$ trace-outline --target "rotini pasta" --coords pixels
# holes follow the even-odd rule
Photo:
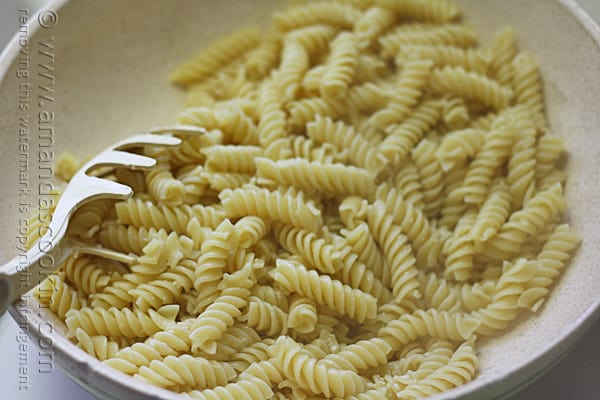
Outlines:
[[[452,67],[448,66],[433,71],[431,75],[431,79],[430,83],[434,91],[444,92],[474,100],[479,102],[488,107],[492,107],[496,110],[501,110],[508,106],[513,96],[513,92],[509,89],[500,85],[495,81],[474,72],[469,72],[461,67]]]
[[[352,81],[356,70],[358,53],[357,42],[356,35],[349,33],[340,33],[331,43],[331,53],[330,58],[323,75],[320,91],[323,97],[330,97],[339,98],[343,96],[347,93],[348,87]]]
[[[476,340],[504,329],[525,309],[539,311],[555,280],[579,244],[579,238],[561,218],[566,206],[563,191],[566,174],[559,168],[566,148],[561,139],[548,135],[541,78],[534,56],[519,51],[511,28],[498,32],[490,48],[479,47],[475,30],[463,23],[457,6],[451,0],[322,0],[297,3],[274,15],[274,26],[260,35],[257,28],[246,28],[214,43],[172,72],[171,81],[186,90],[186,109],[175,117],[176,123],[205,129],[196,136],[175,128],[171,133],[183,141],[175,148],[141,147],[138,152],[158,160],[155,167],[141,172],[117,167],[105,176],[133,187],[136,196],[126,201],[96,201],[82,206],[72,217],[68,232],[79,242],[124,253],[120,263],[89,255],[72,256],[35,290],[40,303],[65,320],[67,336],[84,351],[112,367],[139,380],[197,399],[367,399],[420,398],[470,382],[477,374]],[[40,213],[28,222],[28,248],[44,234],[50,219]],[[56,176],[67,182],[81,163],[68,153],[57,161]]]
[[[210,46],[195,56],[189,61],[183,64],[173,71],[170,76],[170,80],[175,83],[185,85],[202,80],[218,71],[218,69],[234,59],[240,55],[240,53],[255,47],[258,41],[258,31],[254,28],[246,28],[215,42]]]
[[[315,271],[308,271],[303,265],[286,261],[281,259],[277,261],[277,266],[273,274],[274,280],[286,290],[295,292],[301,295],[315,300],[318,304],[327,306],[360,322],[364,321],[368,318],[375,318],[377,310],[377,303],[375,298],[357,289],[352,289],[325,275],[320,275]]]
[[[275,162],[265,158],[258,158],[256,162],[258,175],[264,178],[272,180],[280,184],[297,186],[301,189],[309,192],[315,188],[328,196],[339,195],[359,195],[363,197],[371,197],[374,190],[371,174],[363,169],[344,165],[339,163],[333,164],[321,163],[316,161],[310,162],[300,159],[283,160]]]
[[[277,192],[271,192],[266,189],[246,189],[242,188],[233,190],[225,189],[219,196],[228,215],[236,217],[248,215],[257,215],[264,218],[270,218],[288,223],[298,227],[305,228],[311,231],[317,231],[321,223],[321,216],[320,212],[312,202],[304,203],[302,196],[294,196]]]

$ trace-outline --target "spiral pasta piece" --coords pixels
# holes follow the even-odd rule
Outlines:
[[[200,106],[198,107],[191,107],[180,113],[177,119],[179,123],[187,125],[192,125],[202,127],[208,130],[217,129],[220,127],[218,118],[215,111],[212,108]],[[219,142],[222,141],[222,136],[221,134]],[[204,158],[202,155],[202,161]]]
[[[405,0],[401,1],[387,0],[377,0],[376,4],[389,9],[400,15],[419,20],[428,21],[439,23],[448,22],[457,18],[460,14],[460,10],[456,4],[447,0]]]
[[[206,389],[201,391],[196,390],[186,393],[190,398],[200,400],[245,400],[264,399],[271,398],[273,394],[270,384],[259,378],[253,377],[249,377],[249,378],[210,389]]]
[[[361,11],[350,4],[345,4],[334,1],[319,1],[305,4],[290,8],[287,11],[275,13],[274,19],[276,26],[283,31],[287,31],[308,25],[323,24],[331,25],[338,28],[352,28],[355,22],[361,15]]]
[[[297,296],[291,301],[288,316],[288,328],[292,329],[299,333],[308,333],[313,332],[316,326],[318,318],[317,310],[315,302],[307,298]]]
[[[515,34],[512,28],[508,27],[495,34],[494,41],[492,48],[492,61],[490,68],[492,74],[500,84],[505,86],[513,84],[513,73],[512,62],[517,53],[515,41]]]
[[[524,122],[519,124],[520,137],[513,146],[511,155],[507,164],[508,171],[506,181],[509,186],[509,191],[512,197],[512,205],[513,209],[518,209],[532,197],[536,189],[535,184],[535,144],[536,130],[531,122]]]
[[[314,270],[309,271],[301,264],[282,259],[278,259],[273,275],[273,279],[284,289],[312,299],[321,305],[325,305],[334,310],[355,319],[359,322],[363,322],[367,319],[375,318],[377,311],[377,303],[375,298],[357,289],[353,289],[325,275],[320,275]]]
[[[297,343],[292,338],[282,337],[278,339],[274,349],[275,361],[278,366],[285,376],[292,381],[297,383],[302,389],[306,389],[316,394],[323,393],[327,398],[336,397],[343,397],[363,392],[365,388],[365,382],[360,376],[351,371],[346,371],[329,367],[323,361],[316,361]]]
[[[461,97],[449,96],[443,101],[442,118],[446,127],[451,130],[455,130],[464,128],[468,125],[470,118],[469,110],[466,103]]]
[[[441,110],[440,103],[436,101],[426,101],[421,104],[413,114],[402,123],[398,125],[394,125],[389,128],[389,135],[380,143],[378,147],[381,152],[391,164],[396,165],[400,163],[410,152],[413,147],[419,142],[428,129],[432,127],[437,122],[441,116]]]
[[[96,336],[90,336],[82,328],[77,328],[75,335],[79,347],[89,354],[97,358],[98,360],[103,361],[110,358],[115,357],[119,350],[122,348],[123,340],[121,340],[121,343],[115,341],[109,340],[107,336],[100,335]]]
[[[81,328],[90,335],[104,335],[116,338],[123,336],[128,337],[145,337],[150,336],[159,331],[164,324],[169,321],[173,321],[177,314],[179,307],[175,305],[162,306],[158,311],[150,310],[149,315],[139,310],[132,310],[125,308],[120,310],[114,307],[107,310],[102,308],[89,308],[85,307],[78,310],[74,309],[70,310],[66,313],[66,318],[65,322],[70,333],[74,334],[77,328]]]
[[[123,308],[130,306],[133,301],[133,296],[130,292],[132,289],[143,283],[150,281],[155,276],[136,273],[126,273],[119,279],[114,280],[112,284],[103,288],[101,291],[90,295],[90,304],[94,307],[98,307],[107,309],[112,307]]]
[[[415,250],[417,265],[423,268],[430,268],[435,266],[439,262],[442,243],[439,234],[433,228],[422,212],[414,207],[410,202],[404,200],[397,190],[392,189],[384,195],[377,194],[378,200],[372,207],[373,211],[381,215],[385,211],[390,217],[392,222],[398,225],[401,230],[411,242]]]
[[[511,197],[508,186],[502,179],[492,187],[478,214],[469,234],[473,240],[476,247],[481,247],[481,244],[485,242],[496,234],[501,228],[510,214],[511,206]]]
[[[506,327],[516,316],[520,307],[518,303],[521,296],[525,290],[526,283],[534,276],[536,268],[534,262],[521,258],[513,263],[505,262],[502,275],[498,281],[495,293],[490,304],[483,308],[474,311],[470,314],[478,319],[481,323],[477,330],[477,335],[490,335]]]
[[[443,170],[448,171],[461,167],[466,163],[469,158],[473,157],[479,152],[485,141],[485,131],[476,129],[466,129],[452,132],[445,136],[442,140],[437,150],[438,159]]]
[[[387,363],[387,356],[391,351],[391,346],[384,340],[380,338],[371,339],[359,341],[351,345],[347,346],[337,353],[331,354],[322,359],[323,363],[335,368],[357,372],[363,370],[376,367]]]
[[[328,143],[319,144],[318,142],[303,136],[297,136],[292,139],[286,139],[289,148],[291,148],[291,154],[293,158],[301,158],[310,161],[316,161],[329,164],[343,162],[347,161],[348,155],[347,150],[338,151],[334,146]]]
[[[426,377],[408,385],[402,390],[396,393],[401,398],[418,398],[433,395],[470,382],[473,378],[477,370],[478,362],[474,345],[474,339],[469,339],[460,346],[448,361],[447,365],[442,366],[434,371]]]
[[[98,201],[90,202],[81,206],[74,214],[71,218],[68,229],[68,233],[78,235],[83,238],[88,238],[95,233],[98,227],[102,222],[114,203],[109,200]],[[45,228],[38,228],[38,234]]]
[[[423,189],[419,179],[418,172],[414,164],[411,159],[406,159],[401,165],[393,183],[401,195],[416,208],[420,210],[424,210],[424,200]],[[382,193],[393,188],[383,184],[378,187],[378,192]],[[376,197],[380,198],[380,193]]]
[[[232,367],[227,364],[185,354],[180,356],[167,356],[163,361],[155,360],[151,361],[148,366],[142,366],[134,377],[144,379],[154,384],[165,388],[177,385],[189,385],[195,388],[202,389],[225,385],[236,376],[235,372]]]
[[[159,201],[168,206],[177,206],[182,204],[185,191],[184,183],[179,180],[174,178],[174,177],[170,170],[170,166],[167,159],[166,161],[159,161],[155,167],[146,172],[146,184],[150,195],[155,201]]]
[[[358,61],[355,76],[355,84],[357,85],[379,80],[388,77],[391,73],[389,66],[385,61],[373,54],[367,53],[360,53],[358,57]]]
[[[228,145],[224,146],[216,145],[203,149],[206,156],[205,165],[206,172],[232,172],[253,174],[256,168],[254,162],[254,158],[262,155],[262,151],[260,147],[254,146],[238,146]]]
[[[394,396],[409,385],[426,378],[434,372],[448,364],[454,352],[454,347],[450,342],[434,338],[423,348],[416,342],[411,343],[402,351],[399,359],[388,364],[383,376],[377,375],[373,377],[374,382],[376,387],[384,391],[389,396]]]
[[[215,42],[201,52],[196,55],[189,61],[181,65],[174,70],[169,77],[172,83],[187,85],[191,83],[200,81],[217,72],[219,68],[225,65],[236,58],[242,53],[256,46],[258,42],[258,30],[255,28],[245,28],[226,37]]]
[[[429,308],[433,308],[442,311],[456,312],[460,310],[460,298],[447,281],[439,278],[433,273],[426,275],[420,270],[419,280],[420,282],[420,289],[424,299]]]
[[[192,342],[192,351],[201,350],[209,354],[215,354],[217,350],[217,341],[221,338],[228,328],[234,325],[236,318],[240,317],[242,313],[241,309],[245,306],[250,295],[250,288],[253,283],[249,276],[250,270],[245,268],[234,273],[229,276],[225,276],[222,283],[223,288],[220,296],[199,315],[193,324],[190,335]]]
[[[424,29],[409,31],[402,29],[394,31],[380,37],[378,40],[381,47],[381,54],[384,58],[393,59],[403,47],[407,45],[442,45],[462,47],[468,47],[472,45],[476,42],[476,37],[474,31],[470,28],[456,24],[447,24],[439,26],[434,26]]]
[[[373,6],[363,13],[354,26],[354,31],[357,37],[358,44],[362,48],[368,48],[375,39],[382,33],[394,24],[396,18],[393,12],[387,8],[377,6]]]
[[[368,171],[360,168],[338,164],[326,164],[315,161],[311,162],[301,159],[280,160],[275,162],[265,158],[257,158],[256,162],[258,175],[282,184],[296,186],[309,192],[315,188],[327,195],[331,196],[341,194],[350,195],[354,194],[369,198],[374,190],[372,178]]]
[[[496,236],[487,241],[483,248],[483,252],[490,258],[499,260],[508,259],[513,255],[518,253],[522,245],[527,237],[536,235],[543,228],[547,222],[552,220],[562,213],[565,207],[565,201],[560,184],[557,184],[548,189],[537,193],[533,198],[528,201],[522,209],[512,214],[509,219],[502,227]]]
[[[162,273],[169,267],[173,267],[178,264],[181,259],[190,255],[194,241],[183,235],[180,236],[173,232],[167,235],[166,231],[161,229],[152,234],[148,243],[143,249],[143,255],[137,258],[135,264],[131,266],[131,270],[136,273],[147,275],[154,275]]]
[[[283,335],[287,334],[288,326],[288,314],[276,306],[262,300],[256,297],[250,296],[248,300],[248,308],[245,314],[240,317],[240,321],[245,321],[248,325],[270,337]]]
[[[535,155],[535,172],[536,186],[542,186],[543,179],[550,174],[554,168],[556,163],[563,155],[565,151],[564,142],[560,137],[546,135],[541,137],[540,137],[536,146]]]
[[[375,275],[359,258],[346,243],[343,239],[338,239],[338,245],[342,254],[341,261],[342,267],[333,276],[343,283],[359,289],[370,294],[381,302],[389,302],[393,296],[385,284],[379,279]],[[389,280],[389,274],[387,271],[386,274]],[[381,267],[387,269],[386,265]],[[367,234],[370,235],[367,227]]]
[[[270,80],[260,90],[258,95],[259,121],[257,128],[259,143],[266,148],[285,137],[286,115],[281,109],[281,101],[279,91],[274,81]],[[266,152],[267,157],[272,155],[268,152]]]
[[[108,285],[111,280],[111,274],[101,268],[101,265],[97,261],[85,256],[79,257],[75,257],[71,256],[63,265],[63,269],[68,280],[72,282],[87,295],[97,292]]]
[[[408,62],[404,65],[401,73],[397,81],[389,95],[390,99],[386,108],[384,108],[372,114],[365,122],[365,126],[383,129],[394,123],[399,123],[404,121],[411,111],[412,107],[417,104],[423,93],[430,75],[430,71],[433,64],[430,60],[424,60],[416,59]]]
[[[349,89],[347,100],[351,108],[361,112],[370,114],[379,109],[386,106],[388,101],[385,89],[378,85],[371,82],[367,82],[362,84],[353,86]]]
[[[580,242],[579,236],[571,231],[570,227],[565,224],[558,225],[548,238],[541,251],[536,257],[537,267],[533,276],[526,284],[526,291],[519,297],[518,306],[529,308],[535,311],[543,304],[544,298],[549,292],[548,288],[564,267],[571,256],[571,253],[576,249]]]
[[[313,232],[317,231],[321,223],[321,214],[312,201],[306,203],[301,195],[295,196],[278,192],[271,192],[266,189],[246,189],[243,188],[231,190],[227,189],[221,192],[219,196],[228,215],[232,217],[238,217],[248,215],[257,215],[264,218],[269,218],[287,223],[300,228],[304,228]]]
[[[254,145],[259,143],[259,140],[257,128],[252,118],[246,115],[240,107],[235,107],[233,108],[229,108],[217,113],[216,116],[220,130],[223,134],[224,142],[230,144]]]
[[[459,199],[464,199],[465,203],[479,206],[484,202],[495,172],[503,163],[508,157],[514,141],[515,130],[513,126],[507,126],[492,130],[486,137],[483,146],[469,167],[463,183],[460,188],[455,189],[449,196]]]
[[[156,205],[149,201],[145,201],[141,199],[130,199],[124,202],[120,202],[115,205],[118,218],[123,224],[139,227],[163,229],[180,233],[185,233],[187,225],[192,217],[196,217],[203,226],[216,227],[225,217],[225,212],[220,208],[198,205],[191,206],[185,205],[174,207],[169,207],[162,205]]]
[[[78,310],[87,305],[84,299],[80,297],[79,293],[71,288],[64,280],[64,276],[59,274],[60,275],[52,275],[45,279],[41,283],[36,289],[35,293],[41,304],[45,305],[51,310],[56,313],[59,317],[64,319],[70,310]]]
[[[281,62],[278,86],[283,99],[287,101],[294,99],[301,85],[303,75],[305,74],[309,67],[309,57],[305,48],[298,42],[289,40],[284,43]]]
[[[172,303],[182,292],[191,290],[195,279],[195,271],[196,265],[192,260],[186,259],[162,273],[154,280],[140,285],[130,291],[134,298],[135,305],[140,309],[146,311],[151,308],[157,309],[163,305]]]
[[[461,282],[467,281],[470,277],[474,266],[474,255],[476,251],[473,241],[468,235],[471,231],[474,223],[477,217],[474,212],[467,212],[457,223],[454,233],[445,244],[444,251],[446,258],[445,262],[446,266],[444,272],[444,276]]]
[[[337,100],[329,98],[325,99],[318,97],[310,97],[294,101],[289,103],[288,108],[290,115],[288,121],[292,128],[296,130],[303,128],[309,122],[315,119],[316,115],[327,116],[337,118],[341,114],[343,105]]]
[[[546,126],[542,87],[541,81],[537,64],[533,57],[526,53],[520,53],[514,58],[512,63],[515,91],[515,102],[518,104],[524,104],[530,112],[535,125],[538,130],[545,130]]]
[[[379,330],[378,336],[386,340],[393,350],[398,350],[401,346],[410,342],[418,337],[427,335],[445,340],[464,340],[468,338],[477,330],[480,325],[480,321],[476,318],[468,315],[463,315],[456,313],[449,313],[445,311],[438,311],[434,309],[428,310],[418,310],[410,314],[401,315],[399,319],[391,321],[384,327]]]
[[[300,256],[310,265],[325,273],[333,273],[341,267],[341,254],[337,252],[333,244],[329,243],[324,239],[317,236],[315,233],[301,229],[296,228],[290,225],[285,225],[277,222],[273,227],[275,239],[281,244],[284,249]]]
[[[270,70],[274,68],[279,60],[279,53],[282,45],[280,35],[276,32],[270,32],[258,46],[247,54],[247,58],[245,62],[246,70],[249,78],[255,80],[262,78],[267,75]]]
[[[252,365],[261,361],[269,360],[271,357],[270,353],[275,341],[273,338],[265,338],[257,341],[241,349],[231,357],[230,363],[236,371],[242,372]]]
[[[417,290],[419,286],[417,279],[416,259],[414,258],[411,247],[406,238],[402,233],[400,226],[393,223],[393,216],[386,214],[383,204],[377,203],[369,210],[368,220],[368,224],[372,234],[383,250],[384,255],[390,270],[390,282],[395,300],[398,303],[409,296],[415,297],[419,297]]]
[[[365,168],[369,173],[376,174],[384,167],[384,161],[381,155],[377,154],[375,149],[369,146],[368,142],[351,127],[340,121],[335,122],[329,117],[324,118],[317,116],[315,120],[307,124],[306,128],[308,136],[314,140],[323,143],[331,143],[340,151],[347,149],[349,153],[349,160],[358,167]]]
[[[485,74],[491,62],[491,55],[486,51],[478,49],[465,49],[457,46],[439,45],[420,45],[408,45],[401,47],[395,62],[402,62],[406,59],[415,57],[429,59],[433,61],[435,67],[441,68],[445,66],[450,66],[461,67],[468,71]]]
[[[445,67],[433,71],[431,77],[430,83],[434,91],[445,92],[477,101],[496,110],[501,110],[507,107],[513,96],[512,90],[501,86],[483,75],[467,71],[461,67]]]
[[[351,229],[345,229],[340,232],[351,247],[353,252],[358,255],[358,260],[363,262],[367,268],[367,271],[372,271],[374,277],[381,280],[383,285],[388,285],[390,279],[388,270],[385,266],[385,262],[382,253],[369,230],[369,225],[365,222],[361,222]]]
[[[294,41],[302,45],[305,49],[310,57],[314,59],[315,57],[328,51],[331,42],[335,37],[338,31],[335,27],[327,24],[315,24],[292,30],[286,34],[286,40]]]
[[[354,76],[357,64],[358,50],[356,37],[353,33],[343,32],[338,35],[331,43],[331,50],[330,59],[324,72],[320,90],[322,96],[327,97],[340,98],[346,94]]]
[[[442,206],[444,187],[444,174],[440,164],[435,156],[436,150],[436,146],[431,142],[427,140],[422,140],[417,146],[412,149],[411,156],[418,172],[423,190],[425,205],[423,212],[429,218],[433,218],[439,213]]]

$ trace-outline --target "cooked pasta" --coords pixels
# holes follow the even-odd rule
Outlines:
[[[503,87],[495,81],[490,79],[483,75],[467,71],[461,67],[452,67],[448,66],[433,71],[430,83],[434,91],[440,92],[444,92],[463,97],[480,102],[485,106],[494,108],[496,110],[501,110],[509,105],[513,95],[513,90]]]
[[[354,24],[361,14],[360,10],[349,4],[345,4],[335,1],[322,1],[318,2],[310,3],[293,7],[286,11],[276,13],[274,19],[276,26],[282,30],[287,31],[307,25],[324,24],[330,25],[336,28],[352,28]]]
[[[168,387],[178,385],[190,385],[198,389],[211,388],[226,384],[236,376],[235,372],[231,366],[225,363],[208,360],[200,357],[195,357],[185,354],[181,356],[168,356],[162,361],[154,360],[147,366],[142,366],[134,377],[151,382],[157,386]]]
[[[394,58],[403,47],[407,45],[443,45],[465,47],[473,45],[476,40],[475,32],[471,29],[463,25],[455,24],[448,24],[444,25],[432,26],[428,28],[409,31],[402,29],[390,32],[378,38],[382,49],[381,53],[384,58]]]
[[[60,274],[58,275],[54,275],[49,277],[38,286],[35,293],[41,304],[47,307],[54,312],[61,318],[64,319],[69,312],[73,310],[78,310],[86,305],[85,299],[80,296],[80,294],[64,282],[64,276]]]
[[[249,27],[217,41],[172,72],[171,81],[186,91],[186,109],[173,117],[178,123],[206,128],[204,135],[180,135],[183,144],[175,148],[139,148],[140,153],[157,159],[156,167],[143,172],[120,168],[106,176],[133,187],[136,196],[126,201],[94,201],[80,208],[71,219],[68,234],[85,243],[125,254],[128,264],[85,254],[70,257],[35,290],[40,303],[65,321],[67,336],[84,351],[112,367],[139,380],[197,399],[373,399],[422,398],[467,383],[477,377],[477,344],[505,329],[524,312],[537,312],[580,242],[575,230],[561,219],[566,209],[562,161],[566,146],[560,138],[548,134],[540,72],[533,56],[518,50],[515,32],[508,27],[497,34],[489,48],[478,46],[476,32],[462,21],[458,7],[451,0],[320,0],[296,3],[274,15],[274,27],[261,32]],[[28,249],[45,233],[49,219],[39,212],[27,223]],[[67,182],[81,163],[68,153],[58,160],[55,174]]]
[[[319,275],[315,270],[309,271],[302,264],[286,261],[279,259],[273,274],[274,281],[284,289],[315,300],[318,304],[327,306],[343,315],[347,315],[355,319],[359,322],[364,322],[367,318],[375,318],[377,310],[377,303],[375,298],[368,294],[358,289],[353,289],[326,275]]]
[[[186,85],[195,82],[200,81],[217,72],[219,68],[225,65],[240,55],[240,53],[255,47],[258,41],[258,31],[254,28],[246,28],[215,42],[210,46],[179,67],[171,74],[170,78],[172,82]]]
[[[331,52],[329,61],[324,72],[321,83],[320,92],[323,97],[330,97],[339,98],[347,94],[348,88],[354,77],[357,64],[358,53],[357,40],[355,34],[345,32],[339,34],[331,43]]]
[[[290,303],[290,309],[288,317],[288,327],[299,333],[310,333],[314,331],[318,318],[318,316],[315,302],[307,298],[296,296]]]
[[[309,352],[291,338],[281,337],[278,340],[273,351],[278,366],[287,378],[297,383],[301,388],[310,390],[314,393],[323,393],[327,398],[338,397],[343,397],[363,392],[365,388],[365,382],[359,375],[354,372],[333,367],[328,367],[323,360],[315,362]]]

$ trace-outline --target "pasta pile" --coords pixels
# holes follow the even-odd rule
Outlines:
[[[462,21],[457,5],[445,0],[328,0],[297,4],[274,14],[274,27],[261,35],[256,28],[246,28],[214,43],[172,72],[170,79],[187,90],[187,108],[178,117],[178,124],[205,127],[206,135],[181,135],[184,143],[175,149],[147,147],[141,150],[157,160],[156,168],[145,172],[116,169],[112,178],[135,188],[135,198],[120,202],[100,201],[82,207],[72,219],[69,235],[128,255],[129,264],[87,255],[73,256],[37,289],[40,300],[64,320],[70,336],[84,351],[132,377],[198,399],[409,399],[425,397],[470,382],[477,373],[476,339],[501,332],[524,310],[537,311],[580,240],[561,219],[566,207],[563,192],[565,173],[557,167],[565,151],[561,139],[548,135],[538,66],[530,54],[519,51],[511,28],[500,31],[489,48],[478,47],[476,33]],[[58,161],[57,175],[68,181],[79,162],[71,154]]]

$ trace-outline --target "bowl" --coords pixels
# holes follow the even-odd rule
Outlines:
[[[183,106],[183,93],[167,83],[166,77],[173,67],[208,42],[247,23],[268,21],[272,8],[284,6],[282,1],[207,0],[200,2],[189,0],[162,2],[105,0],[101,2],[60,0],[53,2],[38,15],[27,15],[19,31],[0,58],[0,126],[4,144],[0,151],[5,166],[0,177],[3,223],[0,229],[0,249],[5,260],[15,256],[20,221],[26,217],[24,208],[37,206],[38,200],[49,189],[42,173],[47,166],[45,159],[69,148],[82,156],[91,155],[122,137],[154,126],[172,123]],[[564,137],[569,152],[567,196],[570,211],[567,218],[583,239],[583,245],[556,285],[542,311],[517,320],[503,335],[486,339],[480,347],[479,375],[472,383],[434,397],[438,399],[458,398],[483,399],[509,395],[532,381],[564,356],[600,313],[600,270],[596,264],[600,250],[600,140],[594,136],[600,129],[598,94],[600,90],[600,30],[573,0],[488,0],[459,0],[464,15],[482,36],[483,44],[497,30],[507,25],[515,26],[520,46],[534,54],[541,66],[551,133]],[[27,327],[27,331],[42,353],[50,357],[72,378],[96,396],[107,399],[160,399],[180,398],[176,394],[130,378],[90,357],[66,339],[64,325],[31,296],[26,301],[12,305],[10,312],[19,325]],[[28,153],[26,166],[20,153]]]

